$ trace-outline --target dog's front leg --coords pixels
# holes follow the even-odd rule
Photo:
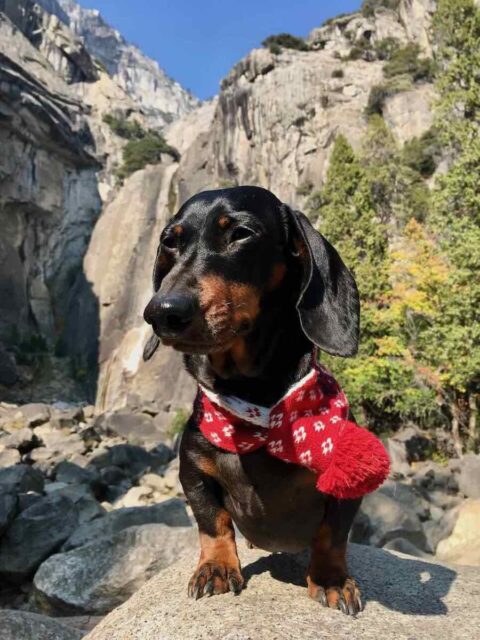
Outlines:
[[[226,511],[221,501],[221,488],[212,476],[205,471],[212,463],[185,451],[181,457],[180,478],[185,494],[191,507],[198,525],[201,551],[198,565],[188,585],[188,596],[198,599],[204,595],[222,594],[231,591],[236,595],[242,590],[244,582],[238,557],[233,524],[230,514]]]
[[[355,515],[362,500],[337,500],[331,497],[327,505],[325,518],[318,530],[312,545],[310,563],[307,576],[308,590],[309,596],[327,607],[341,609],[345,614],[354,615],[363,609],[360,592],[355,580],[348,572],[346,557],[348,535]]]

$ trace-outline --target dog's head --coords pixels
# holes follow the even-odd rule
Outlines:
[[[239,337],[248,335],[261,320],[262,310],[269,300],[281,298],[296,306],[301,327],[310,341],[328,353],[343,356],[351,356],[357,352],[359,332],[359,297],[354,279],[336,251],[321,234],[313,228],[306,216],[282,203],[270,192],[258,187],[247,186],[199,193],[187,201],[162,232],[153,273],[154,294],[144,311],[144,319],[153,326],[154,334],[144,350],[145,360],[152,356],[161,339],[163,343],[186,353],[212,354],[228,350]]]

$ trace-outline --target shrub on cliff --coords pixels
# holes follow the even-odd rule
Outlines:
[[[400,0],[364,0],[361,8],[362,14],[366,17],[372,17],[375,15],[375,11],[382,8],[386,9],[397,10],[400,4]]]
[[[438,132],[432,128],[419,137],[406,142],[403,148],[403,157],[405,164],[414,170],[418,171],[423,177],[428,178],[432,176],[435,171],[441,152],[441,142]]]
[[[282,34],[272,35],[266,38],[262,43],[263,46],[268,48],[272,53],[277,54],[281,52],[281,48],[285,48],[303,51],[309,51],[309,46],[303,39],[287,33],[280,33]]]
[[[394,54],[398,51],[399,47],[399,42],[396,38],[392,37],[386,37],[381,40],[377,41],[374,48],[379,60],[387,61],[391,59]]]
[[[121,116],[116,116],[112,114],[105,114],[103,117],[103,121],[107,124],[116,135],[125,139],[132,140],[137,140],[142,138],[145,136],[146,132],[140,124],[136,120],[130,121]]]
[[[383,115],[384,106],[387,99],[403,91],[407,91],[412,88],[412,83],[409,77],[402,75],[403,76],[395,77],[379,85],[374,85],[371,89],[365,111],[366,116],[378,115]]]
[[[121,181],[133,173],[144,168],[147,164],[158,164],[161,160],[161,154],[168,154],[177,162],[180,158],[180,154],[176,149],[167,143],[161,134],[153,130],[144,133],[143,138],[130,140],[125,146],[123,150],[123,164],[117,171],[117,176]]]
[[[394,50],[388,62],[384,66],[383,71],[385,78],[391,78],[401,75],[409,75],[415,82],[420,80],[431,81],[434,75],[434,65],[432,59],[420,56],[421,52],[419,44],[409,43],[403,47]]]

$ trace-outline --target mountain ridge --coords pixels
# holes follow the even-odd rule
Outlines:
[[[74,0],[38,0],[39,4],[49,13],[55,16],[67,26],[77,36],[81,38],[90,54],[103,65],[109,74],[127,94],[131,95],[143,109],[150,127],[163,127],[200,105],[200,101],[178,83],[167,75],[158,62],[148,57],[136,46],[127,42],[119,32],[105,21],[98,10],[84,8]]]

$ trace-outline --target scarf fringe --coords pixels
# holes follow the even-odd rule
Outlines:
[[[390,460],[385,448],[375,435],[353,423],[347,423],[337,441],[335,452],[328,468],[320,475],[316,485],[318,490],[340,499],[357,499],[377,489],[386,479],[390,470]]]

